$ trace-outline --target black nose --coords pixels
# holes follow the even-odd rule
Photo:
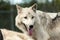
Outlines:
[[[31,28],[29,29],[33,28],[33,25],[28,26]]]

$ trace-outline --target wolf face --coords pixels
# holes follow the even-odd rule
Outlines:
[[[16,18],[18,18],[19,24],[21,23],[24,24],[26,30],[28,31],[32,31],[32,30],[34,26],[35,20],[36,16],[35,18],[36,14],[36,10],[35,12],[36,8],[36,5],[34,5],[30,7],[26,8],[28,7],[24,8],[21,7],[17,5],[16,4],[17,8],[17,12],[18,14]]]

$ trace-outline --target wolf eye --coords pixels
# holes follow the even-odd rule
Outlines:
[[[27,19],[27,17],[23,17],[26,19]]]
[[[35,16],[32,16],[32,20],[34,17]]]

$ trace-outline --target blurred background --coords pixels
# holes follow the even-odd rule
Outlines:
[[[17,14],[16,5],[17,4],[23,7],[28,7],[34,4],[35,3],[37,3],[38,7],[37,5],[37,9],[42,11],[49,12],[60,12],[60,0],[0,0],[0,28],[4,28],[12,30],[18,30],[18,29],[15,25],[15,18]]]

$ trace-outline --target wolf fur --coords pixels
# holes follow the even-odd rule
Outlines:
[[[20,30],[22,30],[25,34],[29,35],[29,31],[26,31],[29,30],[29,26],[31,24],[33,25],[33,32],[32,32],[32,36],[31,37],[33,37],[35,40],[60,40],[60,18],[57,18],[54,21],[53,20],[57,16],[57,13],[54,14],[53,12],[52,14],[49,13],[48,12],[43,12],[43,11],[36,10],[36,5],[35,4],[32,6],[31,7],[22,8],[22,7],[20,7],[20,6],[16,5],[17,8],[17,12],[18,13],[16,17],[16,19],[15,19],[16,25]],[[31,19],[30,21],[29,21],[27,19],[26,20],[23,20],[26,15],[28,17],[29,16],[29,18],[31,18],[30,16],[32,16],[33,15],[34,16],[34,20]],[[27,22],[22,22],[27,20]],[[28,25],[26,25],[27,23]],[[28,23],[28,22],[30,22]],[[26,30],[26,29],[28,29]],[[28,14],[28,15],[27,15]],[[31,15],[30,15],[31,14]],[[33,22],[34,21],[34,22]],[[32,24],[33,23],[33,24]],[[25,25],[24,24],[25,24]],[[26,26],[26,27],[25,26]]]
[[[0,29],[3,37],[3,40],[34,40],[32,38],[25,34],[13,31],[5,29]],[[1,39],[1,38],[0,37],[0,39]]]

